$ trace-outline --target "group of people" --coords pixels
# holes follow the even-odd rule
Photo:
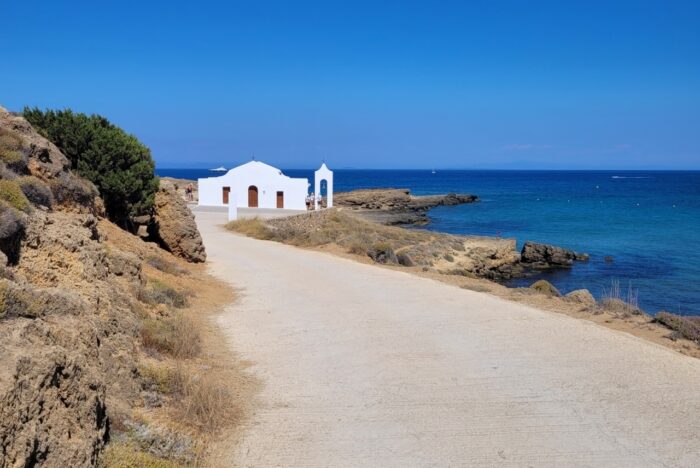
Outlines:
[[[322,208],[323,202],[323,198],[319,195],[315,195],[313,192],[305,198],[307,210],[314,210],[316,205],[317,204],[319,208]]]
[[[191,183],[186,186],[185,191],[187,201],[194,201],[194,187]]]

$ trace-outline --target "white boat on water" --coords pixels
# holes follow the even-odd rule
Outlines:
[[[225,167],[221,166],[216,168],[210,169],[210,171],[215,172],[225,172],[228,170]]]

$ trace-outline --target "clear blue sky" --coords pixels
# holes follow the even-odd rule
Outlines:
[[[315,167],[324,157],[334,168],[700,168],[700,1],[481,1],[477,2],[405,1],[280,1],[210,2],[147,1],[131,2],[0,0],[0,104],[15,111],[27,105],[102,114],[149,144],[160,167],[205,167],[248,160],[253,151],[257,158],[285,168]]]

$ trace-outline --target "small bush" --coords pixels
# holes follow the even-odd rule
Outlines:
[[[144,302],[151,304],[163,304],[178,308],[183,308],[188,306],[188,302],[187,295],[160,281],[155,280],[151,282],[151,286],[140,291],[139,298]]]
[[[17,182],[20,188],[29,201],[36,205],[44,206],[50,208],[53,203],[53,196],[49,187],[45,184],[35,177],[29,176],[25,176],[18,179]]]
[[[141,376],[145,381],[145,388],[158,391],[159,393],[166,394],[172,394],[181,390],[182,385],[179,379],[182,375],[176,373],[171,369],[167,367],[158,365],[145,365],[138,368]]]
[[[189,375],[181,377],[182,387],[179,403],[182,419],[195,426],[204,432],[215,433],[228,423],[233,416],[232,397],[226,384],[219,382],[212,376],[203,373],[198,375]]]
[[[454,262],[454,258],[451,254],[447,253],[442,257],[447,261],[450,262]]]
[[[171,317],[159,319],[146,319],[143,324],[141,332],[142,341],[144,346],[161,352],[166,353],[178,358],[193,358],[199,354],[201,347],[201,341],[199,327],[195,322],[189,319],[182,314],[175,314]]]
[[[384,242],[381,242],[374,245],[367,250],[367,254],[374,262],[382,264],[395,264],[399,262],[393,249],[389,244]]]
[[[15,171],[24,171],[27,165],[27,157],[21,151],[11,150],[6,150],[0,149],[0,159],[6,166]]]
[[[23,145],[22,138],[18,135],[5,129],[0,129],[0,151],[5,150],[13,151],[17,151],[21,149]]]
[[[686,317],[677,315],[662,311],[658,313],[654,319],[654,322],[659,323],[674,331],[678,335],[676,336],[700,343],[700,318],[696,317]]]
[[[404,253],[400,253],[398,254],[397,255],[397,260],[399,264],[403,266],[410,267],[415,266],[415,264],[412,259],[408,254]]]
[[[619,280],[613,279],[610,288],[603,288],[602,300],[600,301],[599,306],[602,310],[624,317],[643,314],[643,311],[638,306],[638,291],[632,288],[630,283],[625,294],[621,291]]]
[[[30,205],[29,201],[20,188],[19,184],[15,181],[11,180],[0,180],[0,199],[6,202],[15,209],[22,211],[27,211],[30,209]]]
[[[62,174],[59,178],[52,180],[50,184],[51,191],[53,192],[54,198],[59,204],[76,204],[86,206],[92,206],[99,193],[93,184],[86,180],[75,176],[71,174]]]
[[[364,244],[357,242],[352,242],[348,247],[347,252],[352,254],[361,255],[367,255],[367,250]]]
[[[0,179],[11,180],[15,180],[18,176],[16,172],[15,172],[11,169],[2,161],[0,161]]]
[[[175,276],[179,276],[188,273],[187,270],[181,267],[173,262],[170,262],[158,256],[153,255],[148,257],[146,261],[149,265],[157,269],[158,270]]]
[[[535,290],[541,293],[551,297],[560,297],[561,295],[558,289],[549,282],[545,280],[539,280],[531,285],[530,288]]]

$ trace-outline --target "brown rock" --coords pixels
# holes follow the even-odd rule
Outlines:
[[[539,280],[531,285],[530,288],[535,290],[541,293],[551,297],[560,297],[561,295],[558,289],[549,282],[545,280]]]
[[[182,197],[178,194],[173,184],[161,180],[161,185],[155,197],[155,210],[154,221],[149,227],[149,232],[153,238],[157,240],[162,247],[177,256],[191,262],[204,262],[206,258],[206,253],[193,216]]]
[[[583,261],[588,261],[588,255],[576,252],[557,246],[532,242],[528,241],[523,246],[521,253],[521,261],[529,266],[533,268],[549,268],[572,267],[574,260]]]
[[[569,302],[576,303],[580,304],[586,307],[593,307],[596,305],[596,301],[592,294],[586,289],[580,289],[571,292],[565,295],[565,299]]]

